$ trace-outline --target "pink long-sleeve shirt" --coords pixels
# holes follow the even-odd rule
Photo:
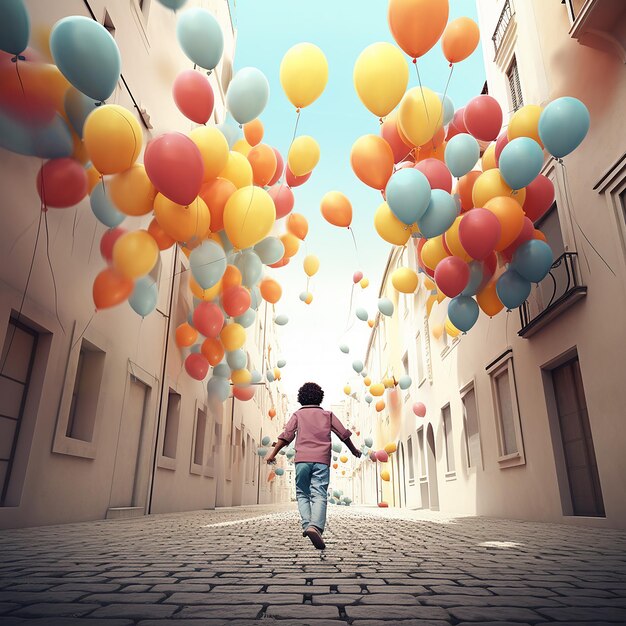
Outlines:
[[[295,462],[309,462],[330,465],[331,455],[331,432],[335,433],[343,442],[351,436],[352,432],[344,426],[334,413],[325,410],[317,405],[305,405],[293,413],[286,425],[284,430],[277,438],[289,443],[293,440],[297,433]]]

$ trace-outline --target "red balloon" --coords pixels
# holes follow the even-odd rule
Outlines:
[[[388,453],[383,449],[384,450],[379,450],[375,452],[375,458],[379,461],[383,463],[387,462],[389,458]]]
[[[112,253],[114,245],[119,237],[126,233],[126,229],[119,227],[109,229],[102,235],[100,243],[100,249],[101,255],[108,263],[112,263]]]
[[[465,125],[464,118],[465,106],[456,111],[448,127],[448,131],[446,135],[446,141],[447,141],[457,134],[465,133],[469,133]]]
[[[221,309],[216,304],[209,302],[201,302],[196,307],[193,313],[193,325],[203,336],[211,338],[217,338],[224,324],[224,315]]]
[[[40,169],[36,181],[38,193],[45,207],[60,208],[65,208],[73,206],[80,202],[86,196],[88,189],[88,181],[86,171],[79,162],[71,158],[57,158],[46,162]]]
[[[474,208],[464,214],[459,225],[459,239],[466,252],[473,258],[477,260],[482,260],[488,257],[494,250],[501,236],[501,225],[495,214],[488,210],[483,208]]]
[[[236,384],[233,388],[233,396],[237,399],[241,401],[247,401],[251,400],[254,396],[255,391],[255,387],[251,385],[249,386],[238,386]]]
[[[277,163],[276,168],[274,175],[270,181],[269,180],[268,186],[273,186],[279,180],[283,173],[284,169],[284,161],[282,156],[280,152],[276,148],[272,147],[274,151],[276,158]]]
[[[501,251],[503,258],[508,262],[510,262],[519,245],[534,238],[534,227],[533,222],[525,215],[522,229],[516,240],[508,247]]]
[[[301,185],[308,181],[311,176],[312,171],[302,176],[297,176],[293,174],[288,165],[286,168],[286,184],[291,188],[300,186]]]
[[[508,136],[506,128],[498,136],[496,141],[495,150],[494,154],[495,158],[496,165],[499,166],[499,160],[501,152],[508,143]]]
[[[464,123],[469,133],[477,139],[481,141],[493,141],[497,136],[501,129],[503,116],[501,108],[498,102],[492,96],[486,95],[479,95],[471,100],[465,107],[463,118]]]
[[[428,180],[432,189],[441,189],[451,194],[452,186],[452,175],[444,162],[434,158],[429,158],[415,164],[415,168],[423,173]]]
[[[274,202],[276,209],[276,219],[280,219],[290,213],[293,208],[295,202],[293,193],[289,187],[284,183],[282,184],[276,184],[271,187],[268,192]]]
[[[388,143],[392,150],[394,158],[394,163],[398,163],[404,160],[410,153],[413,147],[406,144],[402,139],[398,131],[395,115],[383,122],[380,128],[380,134],[384,140]]]
[[[211,116],[214,106],[214,96],[212,88],[208,80],[202,73],[192,70],[183,70],[176,78],[173,85],[173,97],[177,107],[185,117],[198,124],[205,124]]]
[[[435,280],[440,291],[448,297],[453,298],[460,294],[467,285],[469,281],[470,275],[469,266],[461,258],[454,256],[449,256],[439,262],[435,270]]]
[[[191,353],[186,358],[184,363],[187,373],[196,380],[203,381],[207,374],[209,367],[209,361],[200,353]]]
[[[290,262],[290,258],[288,257],[284,257],[277,262],[275,263],[268,266],[274,268],[279,268],[284,266],[288,264]]]
[[[538,175],[526,188],[526,197],[523,205],[523,209],[529,219],[534,222],[541,218],[547,212],[554,202],[555,196],[554,186],[551,180],[543,175]]]
[[[426,406],[421,402],[416,402],[413,406],[413,411],[417,417],[424,417],[426,414]]]
[[[245,287],[239,286],[232,286],[223,291],[221,302],[222,300],[222,306],[227,315],[233,317],[241,315],[250,308],[251,302],[251,297],[250,293]]]
[[[201,155],[199,150],[192,140],[182,133],[168,132],[150,141],[146,148],[144,156],[144,164],[147,175],[157,190],[169,199],[178,204],[185,206],[189,205],[198,195],[203,181],[204,167]]]
[[[483,269],[483,279],[478,290],[479,293],[484,288],[494,275],[498,264],[498,259],[494,250],[482,263]]]

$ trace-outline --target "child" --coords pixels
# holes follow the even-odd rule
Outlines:
[[[296,467],[296,493],[299,512],[302,519],[303,536],[308,536],[316,549],[325,549],[325,544],[322,535],[326,523],[327,492],[329,483],[331,452],[331,432],[335,433],[348,448],[355,457],[359,458],[361,454],[350,440],[351,433],[332,412],[322,409],[320,405],[325,394],[317,383],[307,382],[298,391],[298,401],[302,406],[291,417],[266,461],[271,465],[279,451],[293,440],[297,431],[298,434],[295,459]]]

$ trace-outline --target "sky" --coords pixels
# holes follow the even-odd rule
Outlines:
[[[374,319],[378,293],[390,246],[377,235],[373,225],[373,215],[382,200],[381,193],[362,184],[350,167],[350,150],[355,140],[364,134],[379,134],[379,120],[360,102],[353,85],[353,67],[358,56],[368,45],[381,41],[394,42],[387,25],[387,0],[229,0],[234,12],[237,31],[235,70],[254,65],[265,73],[270,85],[269,103],[260,118],[265,128],[264,142],[276,147],[286,157],[293,133],[296,113],[282,90],[279,79],[279,66],[284,53],[296,43],[311,42],[320,47],[328,59],[329,79],[323,96],[301,112],[297,135],[312,135],[321,147],[321,158],[308,182],[294,190],[296,212],[303,214],[309,222],[309,233],[297,256],[285,267],[273,271],[273,275],[283,286],[283,295],[275,311],[289,316],[289,323],[280,329],[281,356],[287,361],[282,378],[286,392],[293,398],[302,382],[317,381],[326,391],[325,404],[341,400],[344,385],[353,376],[352,361],[364,358],[370,331],[367,323],[356,320],[353,306],[363,306]],[[481,92],[485,79],[480,47],[474,54],[455,68],[448,92],[457,109]],[[349,231],[329,225],[320,215],[320,200],[329,191],[341,191],[347,195],[353,206],[353,227],[358,249],[357,255]],[[422,84],[443,93],[449,73],[448,65],[438,44],[419,61]],[[300,301],[299,294],[307,288],[307,278],[301,264],[306,254],[316,254],[320,260],[320,271],[311,279],[309,287],[314,299],[309,306]],[[450,0],[450,20],[463,15],[476,19],[475,0]],[[353,273],[358,270],[370,279],[370,286],[365,291],[356,286],[351,316],[349,310]],[[411,72],[409,88],[417,85],[416,73],[407,56]],[[338,348],[343,342],[351,348],[347,356]]]

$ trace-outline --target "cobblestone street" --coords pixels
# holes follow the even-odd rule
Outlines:
[[[626,532],[482,518],[448,518],[433,513],[330,507],[327,549],[321,558],[300,532],[294,507],[252,507],[152,516],[136,520],[91,522],[2,532],[0,540],[0,623],[4,626],[23,624],[53,625],[166,626],[178,623],[243,626],[257,622],[311,626],[400,624],[404,626],[462,624],[541,624],[551,622],[586,624],[626,624]]]

